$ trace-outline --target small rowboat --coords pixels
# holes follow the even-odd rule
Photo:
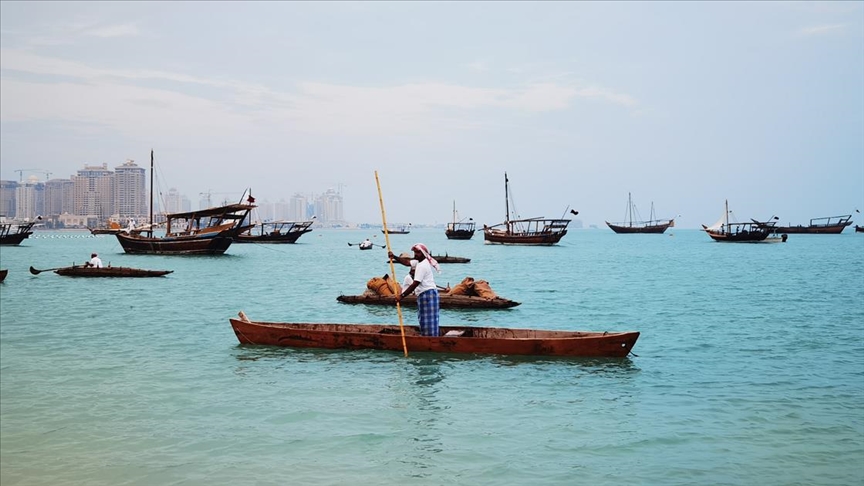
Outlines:
[[[443,326],[439,337],[422,337],[417,326],[404,326],[406,348],[412,352],[424,352],[573,357],[627,357],[639,337],[640,332],[607,332],[555,331],[524,329],[458,326]],[[303,348],[346,349],[371,349],[403,352],[403,340],[400,327],[395,325],[348,324],[283,323],[251,321],[241,311],[239,319],[229,319],[236,336],[241,344],[281,346]]]
[[[443,292],[439,294],[439,302],[440,308],[457,308],[498,309],[515,307],[521,303],[500,297],[490,298],[468,295],[451,295]],[[376,294],[362,294],[360,295],[341,295],[337,297],[337,301],[349,304],[363,304],[374,305],[395,306],[395,296],[384,296]],[[410,295],[400,301],[401,305],[409,307],[416,307],[416,296]]]
[[[170,270],[152,270],[124,267],[103,267],[99,268],[83,266],[71,266],[60,268],[52,269],[56,274],[64,276],[83,277],[125,277],[129,278],[154,277],[160,277],[174,272]],[[30,266],[30,272],[35,275],[47,270],[38,270]]]

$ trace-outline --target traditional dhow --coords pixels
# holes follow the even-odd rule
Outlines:
[[[785,242],[788,236],[784,234],[777,236],[774,228],[776,216],[767,222],[760,222],[754,220],[750,222],[730,222],[730,213],[727,200],[725,204],[725,210],[723,215],[717,222],[710,226],[702,225],[703,229],[714,241],[721,242],[748,243],[760,243]]]
[[[453,207],[453,221],[447,224],[445,231],[445,235],[448,239],[459,240],[470,240],[474,235],[476,227],[475,223],[472,218],[468,218],[468,220],[456,220],[458,218],[454,200]]]
[[[128,234],[123,232],[117,233],[116,237],[126,253],[135,254],[157,254],[178,255],[201,254],[223,254],[229,247],[236,236],[248,228],[241,223],[255,206],[251,204],[230,204],[230,205],[189,212],[166,214],[166,227],[164,235],[158,236],[151,230]]]
[[[489,244],[516,245],[548,246],[557,244],[567,233],[567,227],[570,223],[570,219],[549,219],[541,217],[522,219],[511,219],[509,185],[509,180],[505,172],[505,222],[491,226],[483,225],[484,237],[484,243]],[[575,216],[579,212],[571,210]]]
[[[674,227],[674,219],[654,219],[654,207],[652,202],[650,215],[648,221],[640,221],[640,217],[635,205],[632,201],[630,192],[628,198],[627,209],[625,217],[626,221],[613,223],[606,222],[607,226],[616,233],[621,234],[646,233],[651,234],[662,234],[670,227]]]
[[[855,232],[859,232],[864,233],[864,227],[857,225],[855,227]]]
[[[487,298],[477,296],[463,295],[452,295],[445,292],[439,292],[439,306],[443,309],[451,308],[468,309],[502,309],[511,308],[520,305],[520,303],[509,299],[499,297]],[[361,304],[385,306],[395,306],[395,296],[391,295],[379,295],[368,292],[360,295],[341,295],[337,297],[337,301],[348,304]],[[407,307],[416,307],[416,295],[410,295],[400,300],[400,304]]]
[[[406,225],[402,225],[395,228],[382,228],[382,233],[389,234],[409,234],[410,232],[411,222]]]
[[[840,234],[848,226],[852,224],[851,218],[852,214],[847,215],[834,216],[811,219],[809,225],[771,226],[772,230],[780,233],[803,234]],[[759,223],[760,225],[765,223]]]
[[[110,266],[102,267],[82,266],[73,266],[44,270],[38,270],[31,266],[30,273],[37,275],[42,272],[51,271],[59,275],[77,277],[86,277],[105,278],[109,277],[122,278],[130,278],[161,277],[174,272],[170,270],[151,270],[127,267],[114,267]]]
[[[417,326],[382,325],[378,324],[331,324],[263,322],[251,321],[241,311],[240,318],[229,320],[239,343],[249,345],[264,345],[303,348],[348,349],[369,349],[402,352],[406,347],[409,352],[419,352],[570,357],[611,357],[622,358],[628,356],[639,336],[639,332],[611,332],[555,331],[528,329],[462,326],[442,326],[438,337],[421,336]],[[404,329],[404,347],[402,333]]]
[[[33,233],[32,229],[38,222],[38,220],[42,218],[40,216],[36,221],[22,222],[0,222],[0,245],[18,245],[25,239],[29,238]]]
[[[303,235],[312,231],[313,220],[299,222],[291,221],[282,221],[262,222],[256,223],[253,227],[238,235],[235,239],[235,243],[268,243],[272,244],[285,243],[295,243]]]

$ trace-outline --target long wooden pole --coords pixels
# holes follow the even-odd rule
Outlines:
[[[389,233],[386,221],[386,216],[382,193],[377,170],[375,170],[375,176],[378,193],[386,245],[388,252],[392,252],[389,239]],[[408,356],[408,352],[403,323],[403,319],[402,315],[401,306],[397,299],[396,305],[405,358]],[[397,288],[396,283],[395,267],[392,259],[388,259],[390,265],[391,281],[390,285],[394,292],[395,295]]]

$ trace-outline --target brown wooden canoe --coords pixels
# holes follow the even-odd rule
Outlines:
[[[627,357],[639,337],[640,332],[605,332],[555,331],[524,329],[458,326],[443,326],[439,337],[420,336],[418,326],[404,326],[406,346],[409,352],[423,352],[576,357]],[[241,344],[283,346],[287,347],[337,349],[373,349],[402,352],[404,347],[399,325],[290,323],[260,322],[248,320],[242,312],[240,319],[229,319],[235,334]]]
[[[78,266],[71,266],[54,270],[54,273],[65,276],[84,277],[160,277],[171,273],[174,271],[166,270],[150,270],[126,267],[103,267],[99,268]]]
[[[490,299],[477,296],[459,295],[452,295],[441,292],[439,295],[439,300],[440,308],[454,308],[499,309],[515,307],[522,303],[499,297]],[[341,295],[337,297],[337,301],[349,304],[363,304],[374,305],[395,306],[395,297],[367,294],[359,295]],[[416,307],[416,296],[411,295],[400,301],[401,305],[409,307]]]

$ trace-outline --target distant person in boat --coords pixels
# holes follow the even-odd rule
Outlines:
[[[402,289],[404,290],[408,288],[413,282],[417,264],[418,264],[418,260],[412,259],[410,262],[410,269],[408,273],[403,280]]]
[[[98,257],[97,253],[91,253],[91,259],[84,265],[87,267],[102,268],[103,266],[101,259]]]
[[[361,244],[361,246],[366,247],[370,247],[372,246],[372,242],[370,239],[366,238]]]
[[[397,303],[412,293],[417,296],[418,319],[421,335],[426,336],[439,336],[439,324],[440,306],[438,290],[434,279],[433,268],[440,273],[440,268],[437,261],[431,257],[429,250],[423,243],[417,243],[411,249],[414,254],[413,259],[396,255],[388,251],[388,256],[391,260],[410,267],[412,259],[417,261],[412,282],[396,297]]]

